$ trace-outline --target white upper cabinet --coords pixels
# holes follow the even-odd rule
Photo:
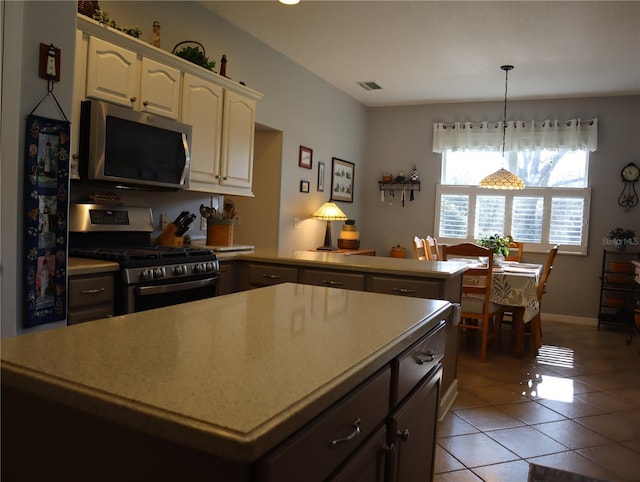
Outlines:
[[[140,92],[140,101],[139,110],[159,115],[173,119],[178,119],[179,115],[181,84],[181,71],[177,69],[147,58],[142,58],[141,67]]]
[[[89,48],[87,64],[87,75],[86,96],[174,119],[178,119],[181,87],[181,71],[148,58],[142,57],[132,51],[93,36],[89,40]]]
[[[251,189],[252,183],[253,161],[256,101],[234,92],[226,91],[224,101],[222,143],[221,166],[221,184],[232,187]]]
[[[215,185],[219,183],[220,154],[222,123],[223,97],[223,88],[213,82],[185,72],[184,78],[181,122],[192,125],[191,160],[191,189],[200,190],[213,190]]]
[[[94,20],[78,14],[77,25],[75,66],[77,75],[74,85],[73,125],[79,126],[80,101],[86,98],[93,98],[177,120],[192,126],[191,149],[191,181],[190,190],[211,193],[252,196],[253,156],[256,102],[262,94],[147,43],[100,24]],[[74,151],[77,160],[77,147]]]
[[[140,86],[140,61],[136,53],[92,36],[89,40],[89,47],[87,63],[87,72],[86,93],[87,97],[106,101],[127,107],[135,108],[137,105]]]

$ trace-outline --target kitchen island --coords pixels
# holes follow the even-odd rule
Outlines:
[[[178,475],[184,480],[303,480],[283,475],[293,465],[287,456],[301,439],[305,444],[325,418],[365,405],[372,414],[342,424],[341,432],[348,435],[354,422],[364,442],[386,428],[388,414],[408,401],[429,378],[432,396],[428,410],[435,420],[441,359],[444,351],[443,326],[454,321],[458,311],[447,301],[408,298],[288,283],[185,304],[131,314],[2,340],[2,480],[166,480]],[[295,458],[309,472],[307,480],[329,476],[361,445],[345,444],[334,450],[315,467],[298,454]],[[424,342],[435,332],[435,350],[424,350]],[[385,470],[399,470],[396,460]],[[328,450],[328,443],[322,440],[319,446]],[[319,453],[306,454],[316,461]]]

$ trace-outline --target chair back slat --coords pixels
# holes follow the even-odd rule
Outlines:
[[[424,240],[423,239],[426,253],[429,260],[436,261],[440,260],[441,258],[438,244],[437,239],[431,236],[427,236]]]
[[[509,254],[505,256],[505,261],[512,261],[521,262],[523,254],[524,248],[524,242],[513,241],[508,245],[509,250]]]
[[[554,261],[560,246],[556,245],[549,251],[543,270],[542,274],[538,282],[537,287],[537,294],[538,302],[540,303],[545,290],[548,279],[552,270]]]
[[[414,258],[420,260],[428,260],[428,257],[425,245],[425,240],[415,235],[412,242],[414,253]]]

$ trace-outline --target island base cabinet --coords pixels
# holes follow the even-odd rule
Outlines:
[[[179,481],[200,482],[223,481],[252,482],[251,466],[228,461],[175,442],[142,432],[65,405],[14,388],[3,383],[0,393],[3,417],[1,426],[1,466],[0,479],[4,482],[60,481],[71,482],[132,482],[149,481],[160,482]]]
[[[423,380],[406,400],[389,418],[388,427],[390,454],[387,467],[387,482],[424,482],[433,480],[433,464],[435,452],[435,430],[437,422],[437,413],[442,370],[439,368],[435,373]]]
[[[350,394],[316,419],[307,427],[265,457],[260,464],[258,481],[263,482],[304,481],[308,482],[324,480],[360,446],[365,438],[384,423],[389,407],[389,396],[391,372],[388,367],[361,386],[355,393]]]

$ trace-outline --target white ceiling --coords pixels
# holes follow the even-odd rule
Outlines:
[[[296,6],[285,6],[274,0],[250,1],[233,0],[229,1],[201,1],[206,7],[366,105],[378,106],[504,99],[504,73],[499,66],[512,63],[516,68],[509,74],[509,99],[530,99],[632,94],[640,94],[640,1],[380,1],[351,1],[303,0]],[[356,84],[361,81],[375,81],[383,90],[366,91]]]

